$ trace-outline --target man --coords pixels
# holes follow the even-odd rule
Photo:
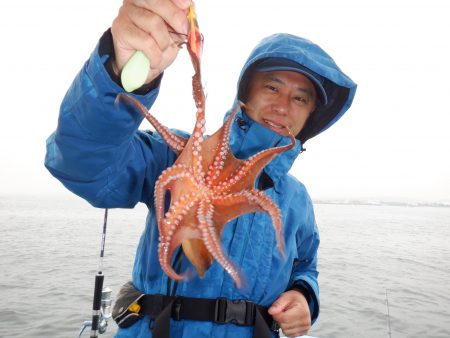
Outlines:
[[[160,267],[157,254],[158,236],[154,207],[152,203],[155,182],[162,171],[174,163],[176,157],[157,133],[139,131],[138,127],[143,118],[139,113],[117,108],[113,103],[117,95],[122,92],[119,75],[126,62],[136,50],[141,50],[151,61],[151,67],[144,85],[132,94],[149,109],[157,97],[164,70],[175,60],[187,26],[186,11],[190,4],[190,0],[129,0],[125,1],[110,30],[105,33],[92,55],[72,84],[61,106],[58,128],[47,141],[46,166],[65,186],[98,208],[132,208],[139,202],[147,203],[149,216],[137,250],[132,278],[133,286],[151,300],[158,294],[192,298],[193,305],[199,299],[216,301],[215,311],[225,303],[224,318],[194,320],[189,316],[208,311],[196,307],[186,316],[171,302],[169,312],[171,337],[260,337],[261,313],[264,318],[264,334],[277,335],[269,327],[273,318],[288,337],[306,334],[319,314],[319,293],[317,279],[317,254],[319,235],[315,222],[312,203],[304,186],[287,173],[296,157],[300,154],[304,142],[334,124],[350,106],[357,87],[321,48],[307,40],[287,34],[273,35],[263,40],[253,51],[243,68],[239,81],[237,98],[246,104],[233,123],[230,138],[230,146],[236,157],[244,159],[264,149],[287,143],[286,126],[296,135],[297,142],[294,148],[279,155],[266,166],[255,184],[281,208],[286,254],[284,259],[278,251],[271,219],[264,213],[245,214],[227,224],[221,238],[226,254],[245,275],[245,288],[238,289],[220,265],[213,263],[202,279],[194,275],[189,281],[172,284]],[[150,337],[159,335],[161,313],[165,308],[153,315],[141,315],[131,326],[119,329],[116,337]],[[191,264],[179,254],[174,263],[184,272]],[[242,315],[250,320],[240,324]],[[253,311],[244,312],[248,305]]]

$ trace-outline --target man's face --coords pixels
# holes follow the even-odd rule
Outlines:
[[[255,72],[249,86],[248,100],[245,104],[247,115],[255,121],[280,134],[284,135],[288,135],[286,128],[289,128],[291,132],[294,136],[298,134],[303,127],[308,117],[315,108],[316,96],[315,88],[311,81],[305,76],[299,73],[290,71],[275,71],[271,72]]]

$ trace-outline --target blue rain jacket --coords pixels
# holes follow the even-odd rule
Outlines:
[[[132,279],[136,287],[147,294],[166,294],[167,278],[160,266],[157,253],[158,231],[153,203],[153,193],[155,182],[162,171],[177,159],[158,134],[137,130],[143,118],[138,112],[115,108],[114,99],[123,89],[112,80],[103,66],[109,55],[99,56],[97,48],[75,79],[62,102],[57,130],[48,138],[45,164],[49,171],[70,190],[98,208],[131,208],[140,202],[145,203],[149,210],[146,226],[139,242],[132,274]],[[272,221],[268,215],[260,212],[243,215],[227,224],[221,237],[225,251],[245,277],[245,287],[238,289],[221,266],[214,262],[202,280],[195,276],[187,282],[179,282],[177,294],[192,297],[212,298],[247,299],[264,306],[269,306],[284,292],[295,284],[301,284],[311,292],[310,310],[314,322],[319,314],[319,296],[317,262],[319,238],[311,200],[303,184],[287,173],[302,149],[301,141],[297,140],[297,146],[275,158],[264,170],[273,183],[264,190],[281,208],[287,258],[283,259],[277,249]],[[263,40],[251,54],[242,71],[241,77],[254,62],[262,58],[272,56],[289,58],[313,70],[330,81],[326,87],[329,100],[329,108],[317,113],[320,117],[304,140],[329,127],[349,108],[357,86],[342,72],[325,52],[307,40],[284,34],[278,34]],[[262,149],[286,143],[287,139],[254,122],[240,111],[234,123],[230,140],[231,149],[238,158],[246,158]],[[171,322],[171,337],[252,337],[253,327],[180,320]],[[119,329],[116,337],[151,337],[149,330],[149,319],[146,317],[127,329]],[[134,95],[149,109],[159,94],[157,88],[145,95]],[[190,263],[184,259],[182,269],[187,269]]]

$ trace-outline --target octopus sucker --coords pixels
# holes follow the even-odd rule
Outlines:
[[[237,268],[225,253],[221,241],[223,230],[228,222],[246,213],[261,212],[267,213],[271,217],[276,237],[276,244],[281,254],[284,255],[284,244],[282,226],[282,217],[279,207],[263,192],[255,189],[255,182],[265,166],[277,155],[294,147],[296,140],[287,128],[291,143],[286,145],[264,150],[246,159],[237,159],[230,149],[229,141],[232,124],[239,109],[245,108],[244,104],[239,101],[221,128],[209,137],[205,137],[205,96],[201,81],[200,57],[203,43],[192,6],[187,17],[190,24],[187,42],[187,48],[191,58],[195,73],[192,79],[193,97],[197,108],[196,119],[192,134],[186,139],[173,133],[166,127],[160,124],[154,116],[132,96],[120,93],[116,101],[128,103],[137,108],[154,127],[177,157],[173,165],[162,172],[155,185],[154,194],[154,206],[158,223],[159,239],[158,255],[162,270],[171,278],[177,280],[188,279],[191,275],[188,270],[180,274],[174,271],[170,263],[175,249],[181,245],[187,258],[196,269],[199,276],[203,277],[215,259],[223,268],[238,287],[242,286],[242,276]],[[167,193],[171,193],[168,207],[165,202]]]

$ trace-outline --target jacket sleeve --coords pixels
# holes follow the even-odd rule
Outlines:
[[[104,65],[109,58],[108,54],[100,55],[98,45],[71,85],[62,102],[56,131],[47,140],[47,151],[45,159],[45,165],[52,175],[62,182],[64,186],[96,207],[132,207],[139,201],[148,202],[153,194],[154,183],[162,170],[173,160],[174,155],[158,136],[138,131],[139,126],[143,118],[140,113],[128,107],[115,104],[115,97],[124,90],[111,79]],[[158,95],[159,81],[154,89],[144,95],[134,96],[149,109]]]
[[[290,289],[295,288],[304,294],[309,304],[312,321],[313,324],[318,317],[320,306],[318,278],[317,263],[317,254],[320,241],[319,232],[316,224],[312,202],[308,194],[305,189],[306,203],[304,217],[302,217],[302,224],[296,236],[298,256],[294,263],[289,285]]]

